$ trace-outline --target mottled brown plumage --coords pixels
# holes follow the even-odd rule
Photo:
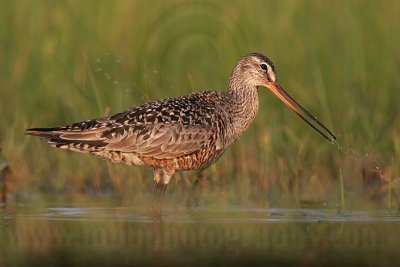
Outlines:
[[[184,96],[149,102],[112,116],[84,121],[61,127],[28,129],[27,133],[45,138],[53,147],[88,153],[117,162],[130,165],[149,166],[154,168],[154,182],[156,191],[160,188],[164,191],[172,175],[177,171],[198,169],[206,166],[223,153],[248,128],[255,118],[259,107],[258,94],[258,87],[267,87],[272,91],[310,125],[329,140],[336,139],[334,135],[314,117],[288,96],[277,83],[274,64],[262,54],[252,53],[239,60],[232,73],[227,91],[203,91]]]

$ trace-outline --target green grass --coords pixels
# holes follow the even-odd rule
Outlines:
[[[260,90],[261,108],[255,124],[213,167],[207,170],[201,191],[205,204],[246,204],[266,206],[298,206],[304,203],[326,203],[331,206],[339,205],[346,194],[346,208],[365,207],[387,207],[389,195],[392,209],[397,205],[400,154],[399,99],[400,36],[398,32],[400,5],[398,1],[237,1],[20,1],[2,0],[0,11],[0,132],[2,150],[16,176],[18,194],[21,200],[32,194],[65,193],[69,194],[110,192],[124,203],[133,203],[151,188],[151,170],[113,165],[89,156],[55,150],[33,138],[24,135],[24,128],[54,126],[106,115],[132,107],[145,101],[207,89],[225,89],[229,75],[236,61],[245,54],[256,51],[266,54],[276,63],[281,85],[338,135],[341,150],[325,141],[266,90]],[[179,203],[183,192],[188,190],[188,177],[176,175],[168,190],[169,199]],[[382,180],[389,172],[391,177],[390,189]],[[343,188],[338,188],[338,177],[342,177]],[[378,165],[381,173],[375,170]]]

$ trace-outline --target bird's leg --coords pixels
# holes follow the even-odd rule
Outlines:
[[[157,208],[158,199],[159,191],[160,186],[162,182],[162,170],[160,169],[154,169],[153,186],[153,210],[156,210]]]
[[[162,202],[162,201],[164,197],[168,184],[164,183],[163,184],[161,189],[162,191],[161,190],[160,203],[160,207]]]
[[[153,209],[159,211],[161,210],[162,200],[163,200],[166,189],[171,178],[174,173],[174,171],[167,170],[161,169],[155,169],[154,171],[153,198],[154,196],[153,203]]]
[[[157,194],[157,190],[158,186],[161,182],[161,175],[160,171],[156,169],[157,170],[154,170],[153,187],[153,196],[156,196]]]
[[[163,170],[162,173],[162,182],[161,189],[161,193],[159,201],[160,201],[160,207],[162,202],[162,201],[164,197],[165,193],[166,190],[171,178],[175,171],[169,170]]]

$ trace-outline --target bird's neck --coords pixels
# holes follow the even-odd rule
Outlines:
[[[230,115],[231,119],[231,130],[234,137],[234,141],[247,129],[254,120],[257,114],[259,106],[258,92],[258,88],[254,86],[250,86],[246,87],[236,88],[231,86],[228,91],[228,96],[231,102],[228,111]]]

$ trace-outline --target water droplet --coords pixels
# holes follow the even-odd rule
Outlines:
[[[96,62],[98,65],[101,61],[101,59],[100,58],[96,58]]]

